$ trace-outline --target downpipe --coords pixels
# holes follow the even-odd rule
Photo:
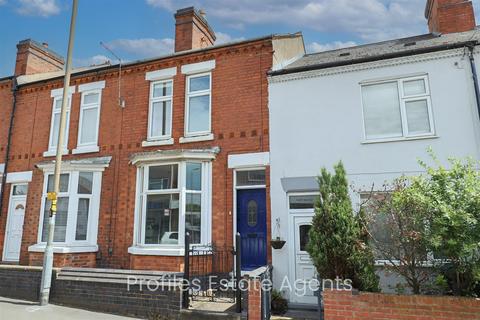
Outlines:
[[[469,55],[468,53],[469,58],[472,75],[473,82],[475,91],[476,102],[478,114],[480,118],[480,92],[478,80],[478,75],[475,62],[474,53],[475,45],[477,45],[473,43],[467,45],[468,51],[469,49]]]
[[[1,179],[0,194],[0,216],[2,215],[4,200],[3,202],[4,192],[5,188],[8,169],[10,149],[12,136],[13,127],[15,115],[18,87],[16,77],[14,77],[12,81],[13,83],[12,93],[13,97],[12,106],[12,111],[10,117],[6,150],[5,156],[4,167],[4,171]]]

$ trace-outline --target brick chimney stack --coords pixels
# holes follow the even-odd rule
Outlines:
[[[176,24],[175,37],[175,52],[187,51],[188,50],[205,48],[214,44],[216,39],[215,33],[209,25],[205,17],[205,11],[198,11],[193,7],[187,7],[189,8],[179,9],[175,15]]]
[[[441,34],[469,31],[476,28],[476,23],[472,1],[468,0],[427,0],[425,12],[425,16],[428,20],[429,29],[431,33],[443,33]]]
[[[50,72],[63,70],[64,66],[64,58],[49,49],[47,43],[42,44],[30,39],[20,41],[17,45],[17,52],[15,70],[14,76],[28,75],[40,73]]]

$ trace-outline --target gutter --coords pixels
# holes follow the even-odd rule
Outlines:
[[[12,110],[10,118],[9,128],[8,131],[6,151],[5,155],[4,170],[1,180],[0,201],[0,215],[1,217],[4,202],[3,201],[7,175],[8,169],[9,157],[12,135],[14,119],[16,107],[16,101],[18,89],[16,78],[15,76],[12,80],[13,84],[12,93],[13,97]]]
[[[477,41],[467,41],[451,44],[446,44],[433,47],[421,48],[408,50],[399,52],[389,53],[373,56],[354,59],[350,60],[329,62],[320,64],[296,67],[274,71],[270,71],[267,75],[272,76],[285,75],[287,74],[304,72],[308,71],[326,69],[336,67],[353,65],[358,64],[378,61],[416,55],[461,48],[468,47],[473,47],[479,44]]]
[[[478,80],[478,76],[475,63],[474,52],[475,45],[473,44],[469,44],[466,46],[469,50],[469,58],[472,74],[472,78],[475,91],[477,110],[479,113],[479,118],[480,116],[480,92]]]
[[[275,33],[271,35],[263,36],[245,40],[230,42],[199,49],[195,49],[177,52],[171,54],[150,58],[143,59],[121,64],[124,69],[154,62],[160,62],[164,60],[171,59],[196,54],[208,54],[218,49],[222,49],[228,47],[245,46],[255,42],[270,40],[277,36]],[[98,75],[105,71],[114,70],[118,69],[119,64],[112,65],[107,65],[96,68],[89,69],[76,72],[73,69],[72,75],[72,79],[76,79],[81,76],[92,74]],[[59,80],[63,78],[63,75],[59,75],[51,78],[34,81],[18,85],[18,87],[23,87],[35,84],[44,83],[51,81]],[[296,36],[296,34],[288,34],[284,36]]]

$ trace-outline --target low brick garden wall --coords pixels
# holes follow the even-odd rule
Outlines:
[[[153,318],[157,316],[170,317],[160,319],[177,319],[180,313],[181,305],[181,284],[179,280],[172,279],[164,281],[160,280],[162,276],[170,276],[169,273],[127,270],[85,269],[64,268],[54,270],[50,299],[51,303],[95,311],[146,318]],[[40,288],[42,267],[0,265],[0,296],[9,298],[33,301],[38,301]],[[138,283],[129,279],[139,279]]]
[[[158,315],[169,316],[173,319],[179,314],[181,306],[181,295],[180,286],[173,284],[167,284],[164,288],[160,288],[154,291],[149,291],[145,284],[141,290],[139,285],[132,285],[127,291],[127,284],[114,281],[97,282],[60,280],[55,282],[54,289],[52,293],[51,302],[57,304],[85,309],[94,311],[146,318],[153,318]]]
[[[38,301],[40,289],[42,268],[40,267],[15,266],[5,265],[0,265],[0,296],[9,298],[33,301]],[[54,270],[54,278],[58,270]]]
[[[355,291],[345,291],[327,290],[323,292],[325,320],[362,319],[376,320],[393,319],[413,319],[417,320],[444,319],[458,320],[469,319],[480,319],[480,299],[442,296],[412,296],[388,294],[366,293]]]

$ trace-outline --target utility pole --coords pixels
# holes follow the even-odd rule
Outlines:
[[[73,0],[67,56],[64,82],[60,124],[59,128],[57,145],[54,178],[54,191],[48,194],[48,198],[51,202],[49,221],[47,229],[48,233],[47,243],[45,248],[41,283],[40,294],[40,305],[45,307],[49,302],[49,298],[51,283],[53,264],[53,243],[55,224],[55,220],[57,208],[57,196],[60,190],[60,179],[62,156],[64,148],[66,120],[68,103],[71,72],[71,64],[76,20],[78,4],[78,0]]]

